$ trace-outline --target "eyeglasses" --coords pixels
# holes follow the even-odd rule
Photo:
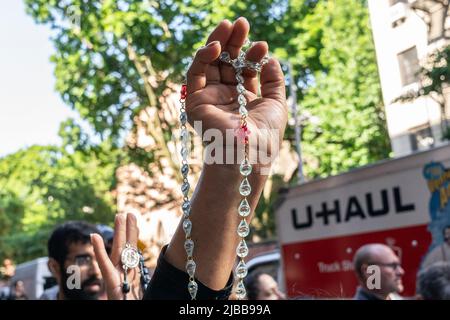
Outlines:
[[[80,255],[76,256],[72,259],[74,262],[74,264],[80,267],[88,266],[92,265],[93,261],[93,257],[87,254],[85,255]]]
[[[367,264],[372,265],[374,265],[388,267],[393,268],[391,269],[396,270],[400,268],[401,268],[401,263],[397,262],[389,263],[378,263],[372,262]]]

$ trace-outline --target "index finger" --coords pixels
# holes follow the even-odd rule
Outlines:
[[[97,234],[91,234],[91,242],[93,246],[95,255],[102,275],[107,287],[110,288],[114,288],[120,285],[120,279],[117,275],[116,270],[108,256],[106,252],[103,240],[101,236]]]
[[[126,237],[126,216],[123,214],[117,214],[115,218],[114,235],[112,249],[111,258],[112,262],[114,265],[118,265],[120,261],[120,257],[122,249],[125,247]]]
[[[220,43],[220,48],[224,48],[232,32],[233,26],[229,20],[223,20],[210,34],[206,43],[206,47],[200,48],[197,52],[191,65],[187,73],[187,89],[189,94],[205,87],[208,82],[220,82],[220,74],[217,59],[220,52],[219,46],[214,43],[216,42]]]
[[[128,213],[127,215],[126,232],[127,242],[131,244],[132,246],[136,248],[137,246],[138,241],[139,237],[139,230],[137,224],[137,220],[135,215],[131,213]]]

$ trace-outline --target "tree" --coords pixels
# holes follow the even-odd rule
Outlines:
[[[302,145],[304,152],[306,174],[309,178],[334,174],[389,157],[390,145],[386,127],[374,47],[372,38],[367,5],[367,1],[349,0],[321,1],[307,0],[292,0],[288,1],[274,1],[269,5],[256,1],[250,9],[241,5],[239,1],[232,1],[229,6],[229,10],[248,17],[253,28],[252,37],[256,39],[267,39],[274,54],[282,61],[289,61],[293,67],[293,80],[298,87],[298,101],[301,111],[298,115],[303,124]],[[289,127],[285,138],[293,142],[293,128]]]
[[[174,84],[182,82],[184,70],[195,49],[202,45],[210,28],[224,18],[233,20],[240,16],[246,16],[252,25],[251,40],[267,39],[273,53],[282,60],[289,60],[294,66],[294,81],[300,87],[299,102],[312,116],[319,119],[320,124],[306,123],[303,137],[309,177],[332,174],[386,157],[389,151],[382,113],[377,73],[365,2],[354,0],[322,1],[312,0],[277,0],[265,1],[219,0],[159,1],[121,0],[87,1],[25,0],[28,11],[38,23],[48,24],[53,28],[56,53],[53,57],[58,90],[66,103],[80,113],[81,117],[89,121],[103,140],[108,139],[113,146],[120,146],[124,133],[130,131],[136,136],[142,128],[151,141],[147,147],[140,147],[136,137],[126,147],[130,161],[139,165],[151,176],[160,176],[180,182],[179,165],[174,156],[176,145],[172,140],[172,135],[177,133],[176,106],[167,103],[168,96],[179,88]],[[262,235],[271,235],[274,229],[264,230],[267,226],[274,226],[270,209],[275,196],[262,199],[262,205],[258,207],[256,220],[260,219],[258,232]],[[167,195],[167,199],[175,202],[180,200],[181,193],[170,189],[157,191]],[[292,140],[292,130],[288,131],[287,139]]]
[[[389,157],[390,147],[386,128],[374,48],[369,23],[367,6],[364,2],[353,0],[321,1],[316,7],[316,20],[319,25],[321,49],[317,52],[321,68],[312,72],[310,83],[304,91],[303,101],[299,102],[309,115],[309,119],[304,126],[303,135],[305,159],[311,163],[305,167],[309,176],[324,176],[337,173]]]
[[[174,106],[167,103],[167,98],[178,88],[173,84],[182,82],[184,70],[195,49],[201,45],[210,28],[223,18],[235,19],[241,12],[248,16],[247,1],[200,0],[188,1],[90,1],[74,0],[62,2],[56,1],[26,0],[27,10],[37,22],[49,24],[53,28],[56,53],[51,59],[55,64],[55,73],[57,80],[57,89],[66,103],[79,112],[82,117],[90,122],[103,140],[108,138],[116,145],[120,145],[124,132],[131,131],[135,137],[126,146],[131,161],[141,166],[156,182],[161,177],[180,183],[179,164],[173,155],[176,148],[172,140],[172,134],[176,134],[178,123]],[[276,20],[281,20],[281,14],[276,15],[277,7],[282,8],[285,1],[254,1],[249,5],[254,13],[250,18],[255,25],[255,39],[269,37],[269,41],[276,41],[282,45],[275,32]],[[182,194],[171,189],[157,190],[168,199],[154,202],[180,201]],[[137,136],[142,128],[151,141],[149,145],[140,145]],[[194,168],[194,173],[200,170]]]
[[[81,129],[71,120],[62,124],[61,134],[66,142],[69,136],[73,138],[71,147],[65,144],[61,148],[50,146],[33,146],[0,159],[0,245],[2,249],[0,256],[8,256],[19,262],[39,256],[46,255],[46,242],[52,228],[58,223],[68,220],[85,220],[95,223],[112,223],[115,207],[113,195],[115,171],[122,159],[120,150],[112,148],[106,142],[93,147],[88,140],[78,141],[75,133]],[[84,150],[80,147],[84,143]]]
[[[447,46],[435,51],[428,56],[424,65],[419,69],[418,76],[420,83],[420,89],[416,90],[411,90],[394,101],[406,102],[404,101],[412,101],[422,96],[430,97],[439,105],[441,118],[441,130],[443,134],[442,138],[450,140],[450,126],[448,122],[449,115],[447,115],[446,108],[448,102],[450,75],[449,67],[450,57],[450,46]]]

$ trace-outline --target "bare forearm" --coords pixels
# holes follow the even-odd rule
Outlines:
[[[192,199],[191,220],[193,224],[192,235],[195,244],[194,259],[197,264],[196,277],[203,283],[212,289],[218,290],[224,287],[228,279],[236,258],[236,249],[239,239],[236,231],[241,219],[237,213],[237,209],[242,199],[238,189],[243,178],[239,171],[239,165],[205,165]],[[166,260],[177,268],[184,270],[186,261],[186,254],[183,246],[185,234],[180,224],[166,253]],[[257,204],[265,183],[267,176],[260,174],[256,168],[248,178],[252,188],[251,194],[247,197],[253,212]],[[249,223],[253,213],[246,219]]]

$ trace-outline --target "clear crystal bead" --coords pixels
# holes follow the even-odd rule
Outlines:
[[[238,59],[233,60],[232,64],[234,68],[239,69],[245,67],[245,63],[243,59],[242,58],[238,58]]]
[[[246,266],[245,262],[241,260],[237,266],[235,272],[236,272],[236,276],[241,279],[245,278],[248,272],[247,266]]]
[[[236,288],[236,292],[235,292],[238,299],[244,299],[246,296],[246,290],[242,280],[240,280],[237,285]]]
[[[243,258],[247,256],[249,252],[248,246],[247,245],[245,241],[246,240],[241,240],[237,248],[236,249],[236,253],[238,257]]]
[[[180,134],[180,138],[182,143],[185,144],[188,142],[188,131],[185,129],[183,129]]]
[[[183,182],[181,189],[182,193],[186,196],[187,196],[189,189],[190,186],[188,182]]]
[[[193,280],[191,280],[188,285],[188,290],[190,294],[192,299],[194,299],[196,298],[197,290],[198,292],[198,287],[197,283]]]
[[[220,58],[221,61],[228,62],[230,61],[230,57],[229,53],[224,51],[224,52],[221,53],[219,58]]]
[[[260,64],[256,62],[248,62],[247,65],[248,68],[257,71],[255,72],[260,72],[261,70],[261,64]]]
[[[252,171],[252,166],[249,162],[247,158],[245,158],[241,164],[240,167],[240,173],[244,176],[248,176]]]
[[[191,204],[190,206],[190,201],[188,200],[183,202],[182,207],[183,212],[185,215],[189,215],[190,214]]]
[[[240,106],[245,106],[247,103],[246,99],[244,95],[240,94],[238,97],[238,102]]]
[[[186,147],[182,147],[181,149],[181,153],[183,160],[186,160],[187,158],[188,153],[188,149]]]
[[[244,94],[246,91],[245,87],[240,83],[237,85],[237,92],[240,94]]]
[[[244,198],[241,202],[238,209],[238,212],[241,217],[246,217],[250,214],[251,210],[251,208],[246,198]]]
[[[237,230],[238,235],[243,238],[247,237],[250,231],[249,225],[248,224],[244,218],[240,223]]]
[[[183,164],[181,170],[181,172],[183,176],[187,176],[188,172],[189,172],[189,168],[188,164]]]
[[[239,111],[240,114],[243,115],[248,116],[248,110],[244,107],[246,106],[240,106]]]
[[[194,244],[193,240],[189,239],[187,239],[184,244],[184,247],[188,257],[192,257],[194,248]]]
[[[187,121],[187,116],[186,112],[182,112],[180,115],[180,120],[183,125],[185,125]]]
[[[247,178],[245,178],[241,183],[240,188],[239,186],[239,191],[242,196],[248,196],[251,192],[251,187],[249,182]]]
[[[186,271],[190,277],[194,277],[195,272],[196,268],[196,263],[192,260],[188,260],[186,264]]]
[[[186,237],[190,237],[191,232],[192,228],[192,223],[189,219],[185,219],[183,222],[183,229],[186,235]]]

